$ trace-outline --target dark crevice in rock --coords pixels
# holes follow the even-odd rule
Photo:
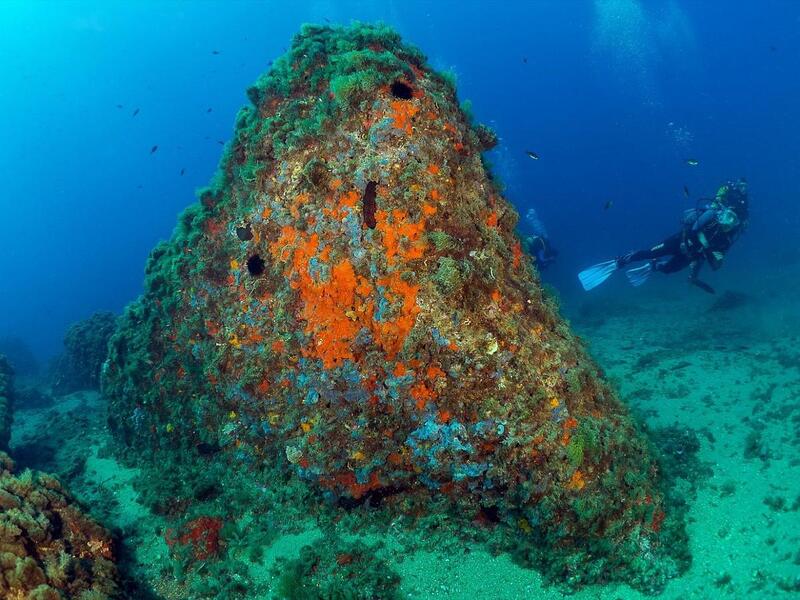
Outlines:
[[[369,181],[366,187],[362,199],[362,208],[364,224],[371,229],[375,228],[377,224],[375,215],[377,207],[376,202],[377,183],[373,181]]]
[[[249,274],[255,277],[264,273],[265,267],[265,262],[257,253],[248,258],[247,263],[247,267]]]
[[[391,84],[390,90],[392,95],[396,98],[406,100],[410,100],[413,96],[413,89],[407,84],[401,81],[396,81]]]

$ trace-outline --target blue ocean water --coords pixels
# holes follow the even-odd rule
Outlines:
[[[0,60],[4,81],[0,98],[0,166],[5,184],[0,200],[0,263],[4,292],[0,298],[0,335],[23,335],[41,357],[57,353],[65,326],[101,308],[118,311],[140,291],[143,261],[154,244],[170,234],[178,212],[194,200],[193,191],[210,180],[247,87],[286,47],[302,22],[386,21],[429,56],[433,66],[456,73],[461,100],[470,100],[476,119],[494,126],[502,141],[491,157],[511,199],[522,210],[534,206],[560,252],[559,262],[544,276],[565,298],[581,292],[574,274],[588,264],[658,240],[675,230],[681,211],[728,179],[743,176],[750,181],[753,207],[750,230],[733,251],[725,271],[750,279],[762,268],[793,256],[800,219],[800,119],[799,36],[797,2],[738,3],[614,0],[590,2],[507,2],[497,8],[486,2],[404,2],[128,2],[4,2],[0,10]],[[697,168],[685,165],[686,157],[701,160]],[[541,155],[537,162],[525,156],[526,149]]]
[[[213,176],[248,86],[285,50],[302,23],[341,24],[382,21],[397,29],[406,41],[421,48],[435,69],[455,74],[459,96],[478,120],[494,128],[501,142],[488,158],[522,217],[533,207],[559,256],[541,275],[628,403],[651,426],[690,426],[701,433],[703,460],[716,466],[708,494],[693,504],[691,537],[697,568],[669,589],[666,597],[761,597],[767,588],[782,597],[800,590],[798,455],[800,300],[797,283],[800,272],[800,2],[771,0],[759,3],[622,0],[509,2],[450,1],[171,2],[8,2],[0,4],[0,171],[4,185],[0,197],[0,340],[23,339],[43,365],[59,353],[67,326],[101,309],[118,313],[141,292],[145,259],[158,241],[170,237],[178,215]],[[719,292],[712,297],[686,284],[686,273],[654,277],[639,289],[618,275],[591,293],[582,290],[576,274],[590,265],[653,244],[678,230],[682,213],[736,177],[748,179],[751,203],[749,225],[718,271],[702,275]],[[466,573],[481,571],[475,561],[450,574],[441,562],[428,578],[414,578],[427,557],[413,556],[402,571],[410,597],[514,598],[538,592],[507,563],[498,564],[497,577],[506,591],[493,595]],[[38,418],[24,410],[11,448],[23,457]],[[640,598],[629,589],[590,589],[583,598]],[[726,505],[731,498],[750,513]],[[97,460],[97,480],[107,480]],[[102,410],[93,396],[87,406]]]

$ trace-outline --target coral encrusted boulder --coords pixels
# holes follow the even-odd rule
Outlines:
[[[400,511],[409,500],[450,498],[457,514],[506,524],[550,572],[578,581],[623,577],[633,582],[656,563],[664,507],[655,465],[631,418],[541,289],[537,275],[514,233],[518,215],[497,189],[480,156],[495,140],[460,110],[452,82],[430,69],[423,56],[386,27],[359,25],[348,28],[305,26],[288,52],[247,92],[252,105],[242,109],[215,181],[183,215],[171,240],[158,246],[147,261],[145,294],[128,308],[110,344],[103,383],[116,436],[142,458],[214,447],[239,470],[270,463],[345,507],[373,498]]]
[[[5,356],[0,355],[0,451],[7,450],[10,439],[13,416],[13,397],[14,393],[13,386],[13,371]]]
[[[64,351],[57,360],[53,375],[53,391],[58,394],[66,394],[79,390],[99,389],[101,369],[107,356],[108,342],[116,326],[116,317],[112,312],[95,312],[91,317],[71,325],[64,338]]]
[[[86,517],[74,503],[55,478],[43,473],[27,471],[18,476],[13,475],[13,461],[0,451],[0,598],[26,600],[100,600],[118,597],[117,572],[113,559],[112,543],[108,531]]]

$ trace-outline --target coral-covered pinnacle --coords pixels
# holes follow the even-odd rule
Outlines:
[[[145,294],[129,307],[111,343],[104,384],[111,403],[111,423],[125,443],[143,455],[184,452],[200,446],[220,448],[236,468],[269,464],[348,506],[370,499],[402,511],[403,499],[449,498],[458,514],[504,524],[518,537],[524,550],[552,572],[578,580],[624,577],[652,581],[663,510],[653,461],[628,414],[542,291],[536,274],[513,231],[518,217],[485,170],[480,152],[496,140],[460,111],[453,85],[388,28],[360,25],[350,28],[304,27],[288,52],[248,91],[252,105],[241,110],[216,180],[183,215],[171,240],[156,247],[148,262]]]

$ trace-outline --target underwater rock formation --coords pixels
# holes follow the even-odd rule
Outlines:
[[[68,329],[64,339],[64,351],[57,361],[53,375],[53,391],[61,396],[75,391],[99,388],[101,368],[107,356],[108,342],[116,326],[116,316],[109,312],[97,312],[89,318],[74,324]]]
[[[654,460],[632,420],[542,290],[537,275],[513,231],[518,217],[486,170],[480,153],[497,141],[460,111],[453,83],[427,66],[424,56],[388,28],[360,25],[348,28],[305,26],[288,52],[247,92],[253,105],[242,109],[215,181],[183,215],[171,240],[160,244],[148,258],[144,296],[129,306],[110,345],[103,383],[116,436],[140,462],[198,451],[199,460],[228,460],[234,469],[265,465],[298,479],[345,508],[368,501],[396,511],[424,512],[433,499],[449,499],[453,515],[505,527],[516,551],[551,575],[575,582],[623,578],[641,587],[657,587],[672,567],[658,536],[665,516]]]
[[[113,558],[112,542],[108,532],[85,516],[78,508],[56,479],[43,473],[27,471],[18,476],[13,475],[14,463],[6,454],[0,452],[0,597],[43,600],[75,599],[80,600],[99,600],[118,597],[117,573]]]
[[[326,539],[322,542],[302,547],[297,558],[290,560],[280,558],[272,569],[277,579],[277,597],[284,598],[377,598],[383,600],[399,600],[403,597],[399,590],[400,578],[390,565],[379,557],[379,548],[371,547],[359,542],[348,543],[335,539]]]
[[[13,416],[13,371],[4,355],[0,355],[0,451],[7,450],[10,439]]]

